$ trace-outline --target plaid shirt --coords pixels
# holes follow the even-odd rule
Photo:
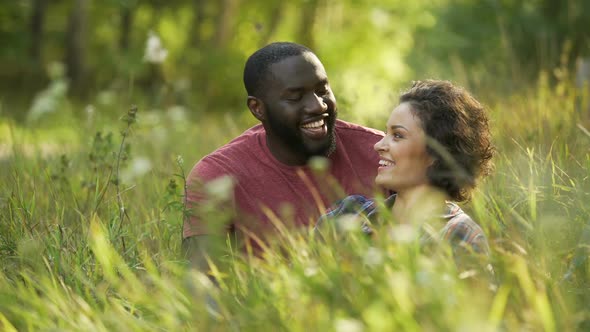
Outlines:
[[[447,222],[440,232],[440,237],[453,245],[453,253],[458,254],[459,249],[466,246],[471,248],[474,252],[482,254],[489,255],[489,248],[487,240],[481,227],[473,221],[471,217],[465,213],[463,211],[459,206],[451,202],[447,202],[447,213],[441,217]]]
[[[442,229],[439,232],[439,238],[449,242],[452,246],[454,256],[459,265],[464,265],[460,262],[466,259],[464,254],[468,254],[472,251],[480,254],[489,255],[489,248],[487,240],[480,226],[476,223],[457,205],[451,202],[447,202],[447,212],[441,216],[442,220],[446,222]],[[365,197],[360,195],[351,195],[339,201],[330,208],[318,221],[316,229],[323,223],[329,220],[348,214],[356,215],[364,217],[361,226],[364,233],[371,235],[373,231],[370,225],[375,223],[378,214],[378,210],[374,200]],[[426,231],[420,238],[421,243],[426,245],[434,240]],[[392,207],[395,201],[396,196],[395,194],[386,199],[385,204],[388,208]]]

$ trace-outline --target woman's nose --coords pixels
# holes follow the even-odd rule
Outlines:
[[[382,139],[377,142],[374,146],[374,150],[378,152],[383,151],[385,148],[383,142],[385,138],[384,136]]]

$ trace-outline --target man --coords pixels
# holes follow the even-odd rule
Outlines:
[[[204,271],[207,266],[204,255],[207,251],[207,239],[225,232],[214,225],[220,217],[208,212],[233,212],[229,217],[229,230],[240,240],[240,245],[258,249],[275,230],[277,220],[288,225],[305,226],[315,221],[333,201],[350,194],[373,194],[373,183],[378,166],[378,157],[372,146],[383,137],[381,132],[338,120],[336,101],[329,84],[323,65],[310,49],[297,44],[281,42],[267,45],[250,56],[245,65],[244,82],[248,94],[247,105],[250,111],[262,123],[249,129],[235,139],[199,161],[188,176],[186,206],[193,213],[185,221],[183,233],[183,247],[193,265]],[[230,196],[225,202],[216,192],[224,175],[233,178]],[[309,162],[314,157],[323,157],[327,161],[325,169],[310,167]]]

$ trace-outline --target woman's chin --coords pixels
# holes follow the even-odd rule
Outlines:
[[[386,190],[388,190],[390,191],[395,189],[392,189],[390,183],[389,185],[388,181],[384,181],[383,179],[379,179],[379,177],[378,176],[375,180],[375,185]]]

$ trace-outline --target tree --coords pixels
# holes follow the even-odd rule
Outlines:
[[[305,0],[301,12],[301,21],[299,33],[300,42],[304,45],[312,49],[315,49],[314,30],[315,23],[318,5],[318,0]]]
[[[75,90],[81,91],[81,85],[84,75],[85,67],[84,58],[87,24],[87,18],[89,2],[88,0],[75,0],[74,6],[71,11],[66,36],[66,61],[67,74]]]
[[[227,43],[232,32],[233,28],[234,19],[237,9],[239,5],[238,0],[222,0],[221,5],[218,16],[218,22],[213,40],[215,47],[219,48],[223,48]]]
[[[278,28],[280,23],[283,16],[283,2],[276,2],[273,6],[270,13],[270,20],[267,25],[269,27],[264,30],[261,37],[261,47],[269,43],[272,37],[275,33]]]
[[[135,1],[123,1],[120,6],[120,25],[119,46],[120,52],[124,53],[129,49],[130,43],[130,39],[131,29],[133,24],[135,4]]]
[[[30,51],[29,55],[34,62],[38,65],[40,65],[42,61],[42,47],[43,37],[44,23],[47,3],[46,0],[34,0],[32,5],[32,9],[30,23],[31,40]]]
[[[201,30],[201,26],[205,18],[205,0],[193,0],[193,18],[192,27],[190,32],[191,38],[191,46],[197,48],[201,45],[202,41]]]

